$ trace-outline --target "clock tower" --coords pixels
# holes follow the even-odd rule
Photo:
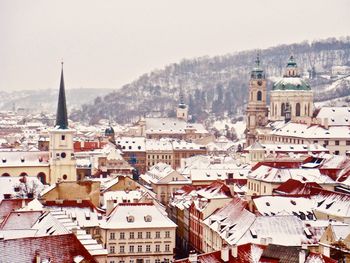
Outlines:
[[[257,139],[257,129],[264,127],[267,123],[268,110],[266,106],[266,99],[267,95],[266,86],[266,80],[264,72],[261,68],[259,54],[255,62],[256,65],[251,72],[249,84],[248,104],[246,112],[247,119],[246,122],[246,132],[245,130],[246,138],[246,146],[252,145]]]
[[[62,65],[60,87],[59,92],[57,112],[56,119],[56,123],[54,128],[50,130],[50,142],[49,146],[50,158],[50,176],[49,183],[53,184],[59,181],[76,181],[76,162],[74,154],[73,140],[74,130],[69,129],[68,125],[67,110],[66,103],[64,82],[63,71],[63,62]]]

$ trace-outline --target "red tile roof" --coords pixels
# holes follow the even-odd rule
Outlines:
[[[15,212],[15,211],[8,214],[8,215],[0,225],[0,229],[4,230],[17,229],[30,229],[33,225],[43,213],[42,211],[21,211]]]
[[[23,204],[26,205],[33,199],[3,199],[0,204],[0,221],[6,217],[9,213],[16,210],[20,208],[22,208]]]
[[[0,248],[1,262],[10,262],[14,263],[31,262],[35,262],[36,257],[39,256],[41,260],[50,259],[50,262],[61,263],[74,262],[75,256],[84,256],[85,262],[98,263],[80,242],[74,234],[67,234],[65,235],[60,235],[14,239],[4,240],[0,241]]]
[[[337,263],[338,261],[325,256],[326,255],[324,255],[317,253],[310,252],[310,253],[307,258],[305,262],[306,263],[318,262],[329,263]],[[318,260],[320,261],[315,261]]]
[[[253,262],[253,259],[259,259],[262,254],[264,249],[266,246],[261,245],[249,244],[245,244],[237,247],[238,251],[237,257],[235,259],[232,255],[231,250],[229,252],[229,262],[232,263],[249,263]],[[221,250],[213,252],[198,255],[198,261],[202,263],[219,263],[224,262],[221,258]],[[174,261],[180,263],[188,263],[190,262],[188,258],[184,259]],[[261,262],[270,263],[276,263],[279,262],[273,259],[269,259]]]
[[[314,182],[306,182],[304,183],[297,180],[291,179],[289,179],[274,190],[275,193],[282,194],[304,195],[308,195],[312,192],[311,188],[318,188],[322,189],[322,187],[318,184]]]

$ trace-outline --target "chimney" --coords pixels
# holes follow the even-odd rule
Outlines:
[[[324,118],[323,126],[327,129],[329,128],[328,122],[328,118]]]
[[[197,253],[193,250],[191,251],[190,251],[188,260],[192,263],[196,263],[198,262],[198,258]]]
[[[299,251],[299,263],[305,263],[306,257],[306,251],[303,249]]]
[[[106,215],[108,216],[112,211],[114,207],[114,200],[107,200],[106,203]]]
[[[229,262],[229,249],[227,245],[223,245],[221,249],[221,260],[225,262]]]
[[[232,256],[233,258],[237,258],[238,256],[238,249],[237,245],[233,245],[231,249]]]

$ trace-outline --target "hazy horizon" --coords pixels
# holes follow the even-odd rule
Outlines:
[[[276,0],[259,1],[255,0],[238,2],[223,0],[219,2],[199,0],[188,1],[180,0],[175,2],[162,0],[136,1],[76,1],[60,0],[46,1],[2,0],[0,4],[0,33],[3,37],[0,43],[0,90],[47,89],[57,88],[61,58],[65,63],[65,76],[67,88],[95,88],[116,89],[134,80],[141,75],[179,61],[196,57],[222,55],[245,50],[262,49],[282,44],[288,44],[327,38],[348,36],[350,20],[348,13],[350,2],[345,0],[339,0],[322,3],[316,0],[306,1],[297,0],[289,3]]]

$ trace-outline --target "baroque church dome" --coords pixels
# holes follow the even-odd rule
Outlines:
[[[280,80],[275,83],[274,84],[272,90],[286,90],[305,91],[310,91],[311,89],[310,85],[304,80],[301,78],[298,72],[298,68],[293,56],[291,56],[288,62],[286,67],[286,71],[284,75]]]

